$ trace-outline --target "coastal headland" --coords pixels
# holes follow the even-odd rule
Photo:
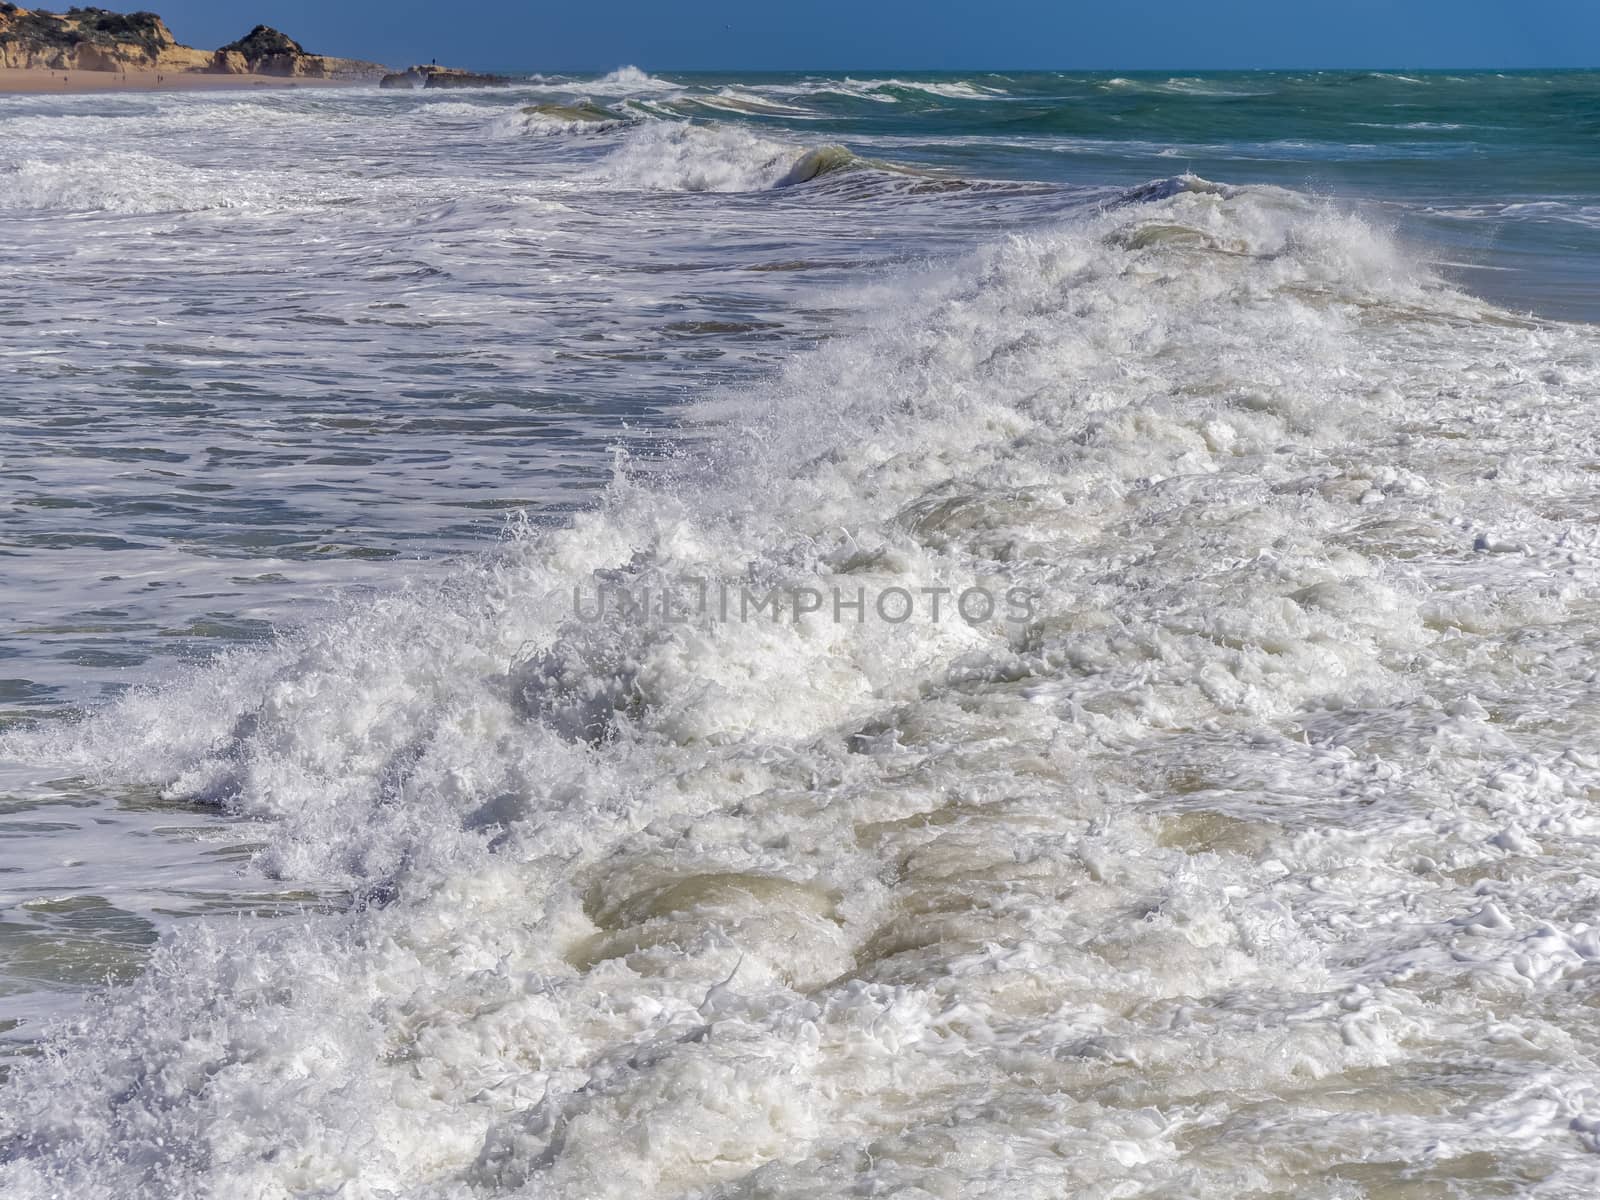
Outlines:
[[[414,67],[402,72],[375,62],[310,53],[289,35],[260,24],[238,40],[211,51],[180,44],[160,16],[150,12],[119,13],[97,8],[72,8],[63,13],[26,9],[11,3],[0,3],[0,92],[44,93],[198,89],[238,87],[330,86],[384,83],[386,87],[432,87],[493,86],[510,80],[439,66]]]

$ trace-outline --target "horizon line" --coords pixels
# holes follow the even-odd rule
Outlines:
[[[1361,65],[1244,67],[1155,66],[1151,67],[985,66],[935,67],[884,64],[841,66],[770,67],[693,66],[642,66],[637,62],[623,62],[607,67],[590,65],[579,67],[476,67],[471,69],[487,73],[525,72],[529,74],[608,74],[630,67],[649,73],[727,73],[760,74],[835,73],[849,71],[930,74],[1061,74],[1070,73],[1130,75],[1184,73],[1200,74],[1213,73],[1245,74],[1322,73],[1347,72],[1433,74],[1447,73],[1498,74],[1539,71],[1554,72],[1600,72],[1600,64],[1579,66],[1526,65],[1510,66],[1449,66]]]

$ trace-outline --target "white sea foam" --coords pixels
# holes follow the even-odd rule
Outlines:
[[[161,160],[142,153],[84,153],[80,150],[70,158],[51,160],[28,158],[0,162],[0,210],[75,212],[92,211],[148,214],[248,207],[271,203],[277,197],[270,178],[234,172],[211,172]]]
[[[1466,1193],[1515,1171],[1521,1195],[1575,1198],[1600,1183],[1594,1024],[1559,1018],[1592,991],[1600,960],[1590,875],[1600,763],[1585,743],[1598,709],[1584,669],[1600,648],[1587,441],[1600,357],[1592,331],[1519,320],[1436,285],[1382,234],[1281,191],[1209,187],[1188,179],[1068,229],[1020,239],[886,289],[877,315],[755,392],[715,396],[696,412],[720,448],[648,486],[621,471],[606,505],[567,530],[522,538],[443,588],[385,597],[284,646],[120,702],[82,729],[10,739],[7,752],[218,800],[276,822],[265,864],[279,875],[349,879],[366,897],[352,912],[290,929],[193,928],[162,950],[148,974],[21,1072],[0,1121],[8,1197],[399,1196],[965,1195],[1353,1196],[1401,1162],[1418,1195]],[[650,584],[686,575],[796,586],[1021,587],[1039,599],[1032,621],[583,622],[570,615],[573,586]],[[771,179],[758,151],[716,181]]]

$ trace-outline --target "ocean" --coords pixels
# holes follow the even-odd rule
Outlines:
[[[663,75],[632,69],[491,89],[0,97],[0,597],[0,1195],[24,1198],[627,1198],[1589,1198],[1600,1192],[1600,416],[1600,73],[1408,73]]]

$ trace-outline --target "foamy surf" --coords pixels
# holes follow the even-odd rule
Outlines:
[[[278,199],[271,181],[266,177],[206,172],[138,153],[78,154],[70,161],[29,158],[0,161],[0,211],[111,212],[133,214],[200,211],[270,205]]]
[[[604,75],[589,79],[532,77],[527,86],[537,90],[574,92],[615,97],[668,94],[682,90],[684,85],[652,75],[635,66],[622,66]]]
[[[794,359],[768,384],[711,397],[694,416],[719,435],[654,483],[620,469],[607,501],[568,529],[521,538],[440,588],[387,596],[277,648],[117,704],[81,729],[8,738],[5,753],[165,787],[272,819],[271,870],[357,881],[363,904],[292,928],[192,927],[15,1078],[3,1116],[7,1195],[821,1196],[853,1188],[906,1195],[1289,1194],[1336,1199],[1399,1179],[1408,1193],[1579,1196],[1596,1184],[1596,1030],[1567,1016],[1591,989],[1600,953],[1587,878],[1600,764],[1582,742],[1596,706],[1572,670],[1596,650],[1595,541],[1585,529],[1590,474],[1564,450],[1583,441],[1600,362],[1592,330],[1519,319],[1440,285],[1384,234],[1290,193],[1186,180],[1144,188],[1133,203],[891,283],[856,332]],[[1028,619],[920,619],[585,620],[572,595],[693,578],[767,590],[1022,590],[1037,603]],[[771,180],[781,162],[726,173],[669,179]]]

